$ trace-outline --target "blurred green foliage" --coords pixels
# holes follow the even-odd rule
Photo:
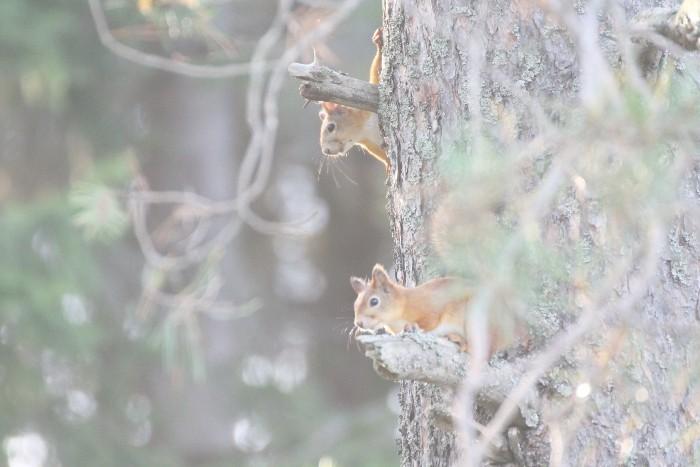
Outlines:
[[[161,364],[157,354],[146,343],[128,340],[123,330],[124,309],[113,302],[99,259],[104,251],[86,242],[73,220],[94,235],[113,239],[124,231],[126,218],[107,183],[123,180],[128,156],[96,161],[98,168],[67,197],[68,185],[59,191],[22,193],[28,201],[7,200],[0,209],[0,376],[0,433],[3,437],[37,429],[55,449],[50,466],[59,459],[62,465],[139,466],[173,466],[182,465],[166,447],[140,448],[128,441],[136,427],[126,414],[127,398],[139,389],[149,370]],[[102,85],[115,70],[106,65],[105,52],[95,38],[85,2],[79,0],[50,2],[22,0],[0,1],[0,62],[0,99],[5,117],[29,128],[31,121],[20,119],[31,108],[44,109],[57,120],[68,121],[71,128],[92,145],[95,155],[119,149],[117,121],[102,117],[108,98]],[[39,154],[34,162],[50,159],[56,154]]]
[[[594,110],[572,106],[566,110],[556,103],[545,111],[555,115],[546,129],[547,139],[533,144],[502,137],[512,132],[513,118],[503,118],[478,134],[468,124],[460,139],[453,142],[440,162],[443,195],[432,218],[431,236],[436,252],[433,262],[436,269],[469,278],[478,284],[492,286],[513,305],[508,311],[525,311],[532,317],[558,322],[561,316],[572,319],[608,280],[616,285],[620,279],[614,275],[620,265],[633,270],[643,250],[647,228],[652,218],[668,221],[675,209],[683,210],[677,200],[687,174],[689,156],[694,154],[693,136],[700,126],[700,94],[692,73],[684,73],[680,64],[669,60],[649,89],[636,88],[621,78],[610,97]],[[551,334],[560,326],[537,322],[536,328]],[[493,318],[503,320],[502,310],[492,303]],[[527,128],[529,115],[522,113],[519,128]],[[512,117],[518,110],[502,111],[503,116]]]
[[[129,163],[134,156],[129,153],[110,158],[101,159],[90,173],[81,180],[74,182],[69,194],[69,201],[74,210],[73,218],[74,224],[80,228],[86,238],[106,241],[113,240],[124,234],[129,223],[127,214],[124,207],[125,203],[125,195],[119,196],[119,189],[127,186],[130,174],[128,168]],[[122,194],[128,191],[123,189]]]
[[[10,84],[17,85],[27,103],[59,109],[66,105],[66,99],[69,92],[94,81],[100,69],[91,65],[102,60],[97,52],[96,41],[86,41],[85,38],[90,26],[85,3],[79,0],[61,0],[49,3],[36,0],[18,1],[11,0],[0,3],[0,42],[2,46],[1,53],[3,65],[2,74],[5,88]]]
[[[326,383],[311,375],[289,394],[271,386],[249,387],[240,382],[240,361],[225,362],[211,378],[194,384],[181,361],[191,358],[193,368],[204,363],[203,348],[182,357],[163,342],[175,342],[168,326],[157,327],[158,311],[145,318],[136,316],[142,255],[128,236],[128,219],[124,210],[125,194],[138,156],[132,146],[142,136],[129,119],[133,115],[124,102],[135,80],[153,73],[115,58],[99,43],[85,0],[2,0],[0,8],[0,129],[39,146],[23,145],[0,158],[0,411],[0,440],[26,432],[38,432],[50,446],[49,465],[117,467],[146,466],[316,465],[319,454],[327,454],[344,466],[357,465],[358,452],[372,467],[395,463],[390,426],[393,416],[382,406],[366,417],[353,420],[349,410],[338,408],[338,402],[329,399]],[[260,420],[272,442],[261,453],[236,450],[229,439],[226,449],[197,457],[173,433],[189,417],[183,406],[189,392],[206,391],[206,385],[216,385],[232,397],[216,406],[217,411],[240,413],[244,408],[252,420]],[[116,24],[151,21],[160,26],[166,20],[155,12],[144,20],[132,1],[107,2]],[[307,446],[309,436],[330,421],[330,433],[343,434]],[[218,426],[197,434],[204,442]],[[164,368],[163,355],[179,357]],[[9,193],[2,190],[4,180],[11,180]],[[162,398],[163,391],[174,398]]]
[[[127,437],[132,428],[125,416],[125,394],[129,394],[134,382],[145,377],[146,366],[128,364],[134,361],[150,361],[156,365],[159,359],[143,345],[134,345],[120,332],[123,312],[106,302],[97,251],[83,240],[81,234],[71,223],[71,209],[64,196],[20,206],[5,206],[0,223],[0,257],[4,258],[0,272],[0,316],[3,350],[0,354],[2,369],[2,417],[0,421],[0,433],[8,434],[37,429],[51,441],[64,465],[84,465],[88,458],[94,465],[119,466],[125,465],[162,466],[179,465],[172,457],[159,450],[141,450],[129,445]],[[72,391],[84,392],[96,401],[99,417],[88,416],[69,404]],[[104,357],[109,355],[111,365],[104,365]]]

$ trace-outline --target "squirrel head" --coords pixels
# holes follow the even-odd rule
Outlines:
[[[372,278],[368,281],[355,277],[350,278],[351,284],[357,295],[354,305],[355,318],[353,323],[361,329],[375,331],[384,328],[391,332],[397,332],[391,328],[391,324],[400,321],[402,317],[402,305],[397,298],[399,286],[391,280],[383,267],[378,264],[373,267]]]
[[[343,155],[349,151],[355,144],[361,142],[364,136],[365,128],[365,123],[368,117],[368,113],[360,110],[350,108],[339,104],[327,102],[322,102],[319,117],[321,120],[320,143],[323,154],[327,156],[336,156]]]

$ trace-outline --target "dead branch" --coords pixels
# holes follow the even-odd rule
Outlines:
[[[366,356],[372,359],[375,370],[383,377],[392,381],[411,380],[455,387],[461,384],[469,368],[469,355],[459,351],[458,347],[445,339],[424,332],[414,332],[395,335],[382,334],[378,335],[369,334],[356,336],[357,341],[362,344]],[[510,392],[529,367],[530,357],[524,357],[511,360],[495,358],[486,369],[479,395],[483,400],[499,403],[507,398]]]
[[[378,86],[365,81],[351,77],[319,64],[315,61],[309,64],[291,63],[287,69],[291,76],[304,81],[300,86],[299,90],[302,97],[315,101],[332,102],[377,113],[379,98]]]

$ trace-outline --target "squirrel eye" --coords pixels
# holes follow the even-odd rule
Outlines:
[[[376,297],[371,297],[369,301],[369,306],[372,307],[376,307],[378,306],[380,302],[379,298],[375,296]]]
[[[326,130],[330,133],[331,133],[335,130],[336,126],[335,123],[330,123],[326,126]]]

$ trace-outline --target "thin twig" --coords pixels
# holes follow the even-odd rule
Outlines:
[[[88,2],[95,26],[101,43],[115,55],[142,66],[196,78],[226,78],[240,76],[249,74],[253,68],[251,62],[246,62],[221,65],[202,65],[190,64],[161,56],[140,51],[126,45],[115,38],[110,29],[100,0],[89,0]],[[256,65],[265,68],[271,68],[275,63],[264,63]]]

